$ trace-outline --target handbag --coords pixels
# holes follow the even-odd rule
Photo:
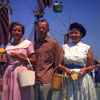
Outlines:
[[[29,59],[30,58],[27,58],[28,64],[29,62],[29,68],[30,66],[31,70],[23,71],[18,73],[18,78],[20,86],[23,87],[31,86],[35,84],[35,71],[33,71],[32,65]]]
[[[67,97],[67,91],[66,78],[67,78],[69,77],[65,74],[67,73],[62,73],[65,75],[54,73],[55,71],[58,67],[55,67],[53,71],[51,83],[51,87],[53,91],[60,91],[58,90],[62,89],[62,95],[63,93],[62,98],[62,100],[67,100],[66,95]]]
[[[61,89],[63,82],[63,80],[64,76],[60,74],[56,73],[54,73],[57,68],[56,66],[53,71],[51,83],[51,86],[52,90],[57,91],[59,91]]]

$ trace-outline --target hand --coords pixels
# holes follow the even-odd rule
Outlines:
[[[69,75],[69,76],[73,74],[73,72],[68,68],[65,69],[67,75]]]
[[[18,59],[19,57],[17,56],[19,55],[13,52],[11,52],[10,56],[14,58],[14,59]]]
[[[85,73],[86,72],[86,68],[82,68],[79,73],[78,77],[82,77]]]
[[[27,64],[26,60],[27,60],[26,56],[23,54],[19,54],[12,52],[10,53],[12,54],[10,54],[13,59],[18,60],[25,63],[26,64]]]
[[[58,68],[61,68],[63,72],[64,71],[65,71],[67,75],[72,75],[73,73],[70,69],[60,64],[59,63]]]

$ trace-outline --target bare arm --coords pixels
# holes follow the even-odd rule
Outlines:
[[[88,63],[87,61],[88,65],[87,70],[91,70],[89,71],[93,70],[94,66],[94,62],[92,49],[90,48],[88,54],[88,58],[87,59]]]
[[[28,58],[22,55],[18,54],[12,52],[11,55],[13,58],[19,60],[24,63],[28,63],[27,59]],[[31,62],[32,63],[36,63],[36,57],[35,53],[32,53],[32,54],[28,56],[28,57]]]
[[[73,73],[70,69],[60,64],[59,63],[58,67],[61,71],[66,72],[67,75],[72,75]]]
[[[63,49],[61,47],[60,56],[58,68],[59,69],[64,72],[65,72],[69,75],[73,74],[72,73],[72,71],[68,68],[62,65],[63,63],[63,57],[64,53],[63,55]]]
[[[79,77],[83,76],[85,73],[85,72],[90,71],[94,69],[94,65],[93,54],[91,47],[88,52],[87,60],[88,66],[88,67],[83,68],[80,70]]]

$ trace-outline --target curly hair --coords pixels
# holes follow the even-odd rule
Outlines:
[[[82,25],[79,23],[75,22],[71,24],[69,28],[69,30],[72,30],[74,28],[78,29],[81,34],[83,34],[83,38],[86,34],[86,30],[83,25]]]
[[[23,25],[18,22],[12,22],[10,25],[9,32],[12,33],[13,27],[16,26],[21,26],[22,28],[22,33],[23,35],[25,30],[24,29],[24,25]]]

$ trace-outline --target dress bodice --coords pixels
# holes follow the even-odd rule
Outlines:
[[[64,64],[73,64],[77,65],[86,66],[87,64],[87,57],[88,51],[90,47],[90,46],[87,45],[81,42],[76,43],[78,44],[72,44],[74,43],[69,44],[65,44],[62,46],[64,54]]]
[[[17,45],[13,45],[10,43],[8,44],[6,48],[7,56],[9,63],[10,64],[14,64],[20,62],[19,60],[15,59],[14,59],[10,56],[11,52],[13,52],[17,54],[19,54],[23,56],[28,57],[28,54],[34,51],[29,52],[31,51],[27,51],[30,49],[28,49],[30,44],[32,43],[28,40],[24,40],[24,41]]]

